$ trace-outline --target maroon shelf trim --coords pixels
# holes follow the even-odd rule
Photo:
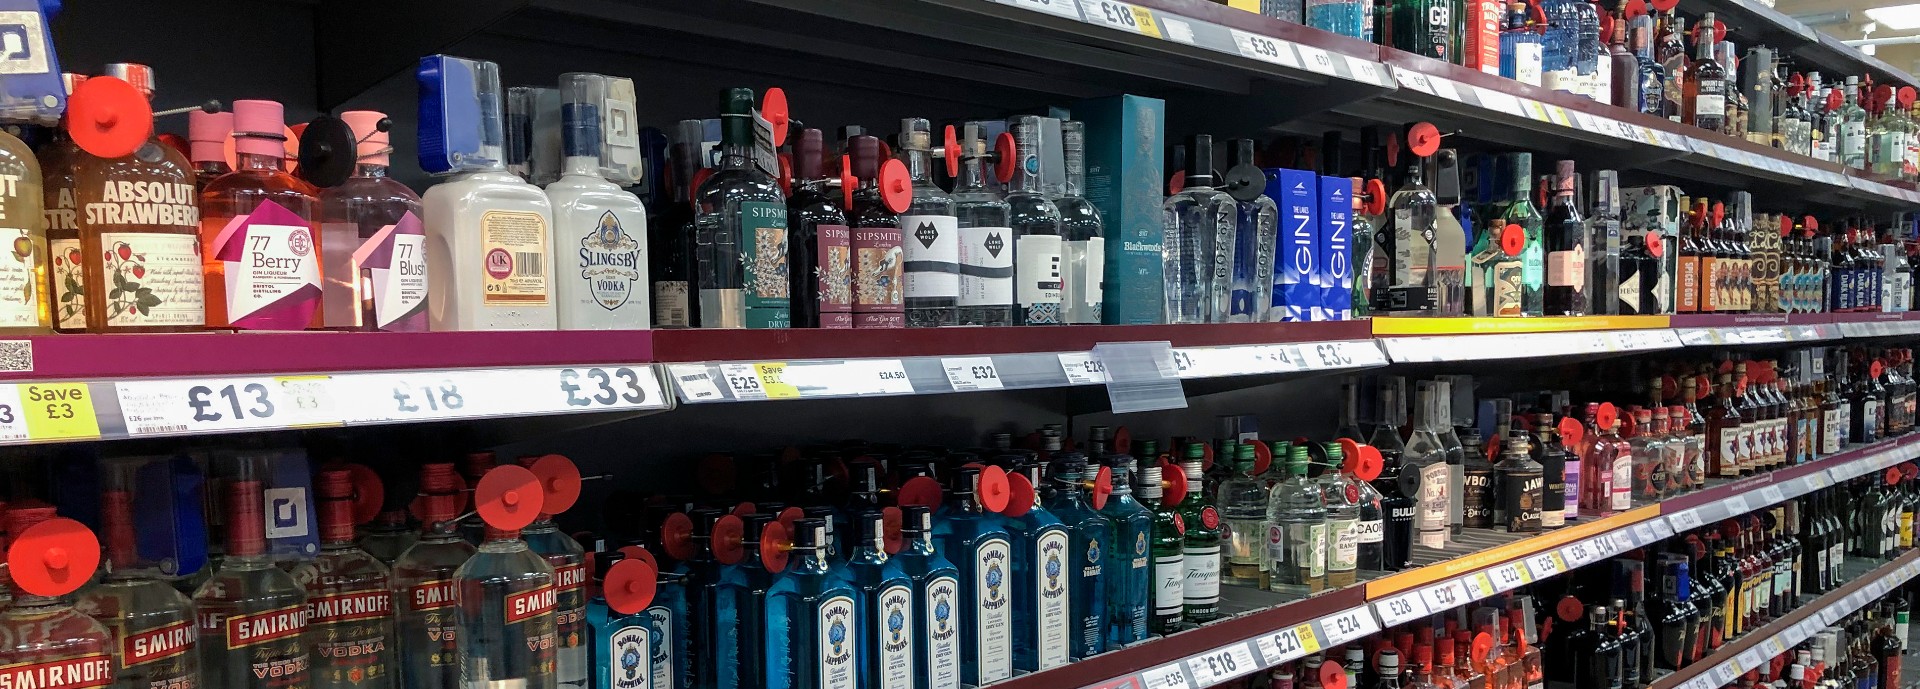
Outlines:
[[[975,355],[1071,351],[1085,351],[1102,342],[1166,341],[1177,347],[1239,345],[1372,339],[1371,326],[1368,320],[1322,322],[1115,326],[1096,325],[969,328],[725,330],[705,329],[653,331],[654,360],[664,362],[776,360]]]
[[[1661,513],[1666,515],[1756,491],[1767,486],[1799,479],[1807,475],[1903,446],[1920,444],[1920,435],[1910,435],[1849,449],[1815,461],[1774,470],[1762,475],[1745,478],[1660,501]]]
[[[95,380],[119,378],[340,372],[347,371],[567,365],[605,363],[644,363],[652,361],[653,346],[649,331],[541,331],[403,333],[317,332],[51,335],[23,337],[33,344],[33,371],[0,372],[0,380]]]

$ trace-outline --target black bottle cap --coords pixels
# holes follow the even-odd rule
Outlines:
[[[908,505],[901,508],[903,516],[902,525],[902,530],[904,534],[917,535],[927,533],[932,530],[932,508],[924,505]]]
[[[1188,141],[1185,175],[1185,183],[1186,187],[1205,186],[1214,186],[1213,161],[1213,145],[1211,135],[1195,134]]]
[[[604,580],[607,573],[614,564],[625,559],[627,555],[617,550],[599,552],[594,554],[594,569],[593,578],[597,581]]]

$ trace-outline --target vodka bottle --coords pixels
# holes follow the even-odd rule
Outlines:
[[[1168,322],[1178,324],[1224,322],[1230,313],[1230,284],[1234,255],[1237,207],[1232,198],[1214,187],[1212,139],[1209,135],[1194,135],[1187,148],[1185,186],[1181,192],[1168,198],[1163,206],[1164,225],[1163,266],[1166,283],[1166,310]]]
[[[554,212],[553,251],[556,267],[566,266],[553,278],[558,327],[564,330],[647,329],[650,324],[651,313],[647,247],[647,210],[638,197],[622,188],[639,182],[637,169],[624,163],[639,148],[634,123],[634,86],[632,80],[587,73],[568,73],[560,76],[563,152],[562,175],[545,188]],[[563,672],[563,684],[573,675]]]
[[[322,471],[315,479],[316,510],[321,530],[321,551],[313,560],[301,562],[291,570],[292,578],[306,589],[308,601],[305,640],[312,665],[312,686],[339,689],[397,686],[394,629],[390,568],[353,544],[353,485],[350,473],[342,468]]]
[[[63,593],[49,589],[40,590],[41,595],[21,589],[0,616],[0,666],[5,668],[1,675],[11,687],[63,687],[71,689],[91,689],[116,685],[113,660],[115,641],[134,641],[125,637],[115,639],[99,621],[75,609],[70,590],[93,576],[92,565],[83,571],[77,565],[63,575],[41,585],[68,589]],[[31,502],[13,504],[6,514],[7,533],[17,537],[29,529],[56,517],[54,507]],[[25,556],[52,565],[60,549],[50,548]],[[267,686],[265,682],[238,681],[220,686],[246,687]],[[78,544],[62,539],[68,546]],[[300,610],[293,611],[296,621]]]
[[[456,533],[454,518],[465,499],[459,492],[452,464],[436,463],[422,466],[420,479],[422,536],[395,561],[393,569],[397,613],[395,654],[400,660],[401,685],[406,689],[457,689],[461,687],[456,656],[453,586],[452,574],[474,554],[475,548]]]
[[[115,689],[144,689],[155,686],[201,686],[193,602],[161,578],[159,563],[141,560],[136,547],[139,526],[134,520],[134,472],[113,472],[101,497],[101,531],[106,552],[107,573],[100,582],[82,591],[75,608],[101,622],[121,644],[115,655],[113,673]]]
[[[454,616],[457,653],[462,686],[493,686],[500,683],[536,689],[556,689],[556,651],[560,644],[556,634],[555,611],[557,599],[554,570],[544,558],[532,551],[517,530],[501,530],[489,526],[478,550],[453,575],[455,609]]]
[[[545,560],[552,570],[552,586],[554,601],[552,616],[556,639],[554,655],[556,683],[568,686],[584,685],[589,669],[587,659],[587,634],[585,627],[586,580],[588,575],[585,562],[585,551],[573,538],[560,530],[550,514],[542,514],[519,534],[528,549]]]
[[[200,631],[201,667],[205,685],[241,689],[308,685],[311,660],[302,637],[307,622],[307,593],[293,577],[276,566],[266,551],[264,495],[261,482],[248,477],[227,481],[227,539],[225,555],[215,573],[198,587],[193,596]]]

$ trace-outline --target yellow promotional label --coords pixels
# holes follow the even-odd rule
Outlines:
[[[1228,5],[1231,7],[1257,13],[1260,12],[1260,0],[1228,0]]]
[[[65,383],[43,383],[21,384],[18,389],[29,437],[34,440],[49,440],[99,437],[100,433],[91,393],[86,383],[69,382]]]
[[[780,399],[797,398],[801,395],[795,386],[784,381],[785,363],[755,363],[754,369],[760,380],[762,388],[769,399]]]
[[[1154,21],[1151,11],[1145,8],[1133,7],[1132,12],[1138,23],[1138,28],[1142,34],[1158,38],[1164,38],[1158,26]]]
[[[1320,652],[1322,644],[1313,630],[1311,624],[1303,624],[1295,627],[1295,632],[1302,646],[1306,653],[1311,654]]]

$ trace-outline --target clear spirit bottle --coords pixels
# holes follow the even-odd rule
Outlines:
[[[394,562],[393,578],[397,609],[395,653],[401,662],[402,686],[406,689],[460,689],[461,685],[457,663],[456,628],[454,621],[453,573],[475,553],[475,548],[455,533],[455,517],[466,498],[458,491],[457,477],[450,463],[433,463],[422,466],[420,479],[421,537]]]
[[[553,207],[553,256],[567,268],[553,277],[558,327],[563,330],[633,330],[649,328],[651,316],[647,247],[647,209],[636,195],[622,188],[638,183],[637,169],[622,162],[638,150],[638,133],[634,125],[634,86],[631,79],[577,72],[560,75],[562,161],[560,178],[545,188]],[[562,684],[575,676],[562,671]]]
[[[1184,623],[1184,523],[1177,506],[1165,504],[1164,499],[1163,466],[1149,464],[1141,467],[1135,475],[1134,492],[1141,504],[1151,511],[1153,520],[1150,548],[1152,558],[1151,591],[1152,613],[1148,630],[1157,634],[1168,634],[1179,631]],[[1152,448],[1153,441],[1142,441],[1143,454]]]
[[[1535,87],[1542,85],[1542,27],[1534,25],[1529,14],[1529,4],[1525,2],[1508,2],[1500,38],[1500,71],[1502,76]]]
[[[934,546],[932,510],[925,506],[911,505],[903,507],[903,549],[897,557],[912,582],[914,590],[913,619],[916,623],[916,652],[914,656],[914,689],[960,689],[959,589],[958,570]]]
[[[861,619],[857,591],[844,569],[832,567],[821,553],[828,536],[825,520],[809,518],[795,521],[795,538],[788,568],[775,582],[769,592],[770,617],[767,621],[768,635],[784,635],[791,643],[783,648],[770,649],[771,675],[768,686],[789,687],[796,689],[852,689],[859,685],[859,672],[865,661],[858,659]]]
[[[1449,483],[1449,466],[1446,461],[1446,449],[1436,431],[1445,422],[1439,418],[1439,397],[1433,381],[1417,381],[1415,409],[1419,412],[1401,459],[1401,473],[1411,472],[1418,476],[1416,501],[1417,505],[1414,517],[1415,542],[1423,547],[1442,548],[1448,541]]]
[[[1062,288],[1063,322],[1070,324],[1094,324],[1102,322],[1106,255],[1103,221],[1097,208],[1085,198],[1085,123],[1076,121],[1061,122],[1065,168],[1065,183],[1060,196],[1054,200],[1061,215],[1061,234],[1063,238]]]
[[[1105,553],[1110,550],[1111,523],[1085,500],[1083,485],[1088,467],[1085,456],[1077,452],[1060,452],[1058,435],[1048,435],[1045,441],[1054,466],[1048,479],[1052,482],[1045,498],[1045,507],[1065,524],[1069,533],[1070,571],[1078,574],[1069,578],[1070,634],[1069,653],[1075,661],[1105,652],[1105,596],[1104,575]]]
[[[315,480],[316,514],[320,529],[321,550],[314,559],[298,563],[291,571],[292,578],[305,589],[308,601],[305,640],[311,663],[311,686],[338,689],[397,686],[391,569],[353,544],[353,506],[354,486],[349,472],[341,468],[321,471]]]
[[[1100,458],[1110,471],[1112,491],[1101,511],[1110,525],[1106,558],[1102,568],[1106,600],[1107,646],[1111,650],[1145,639],[1152,602],[1149,595],[1151,582],[1149,540],[1152,536],[1153,516],[1131,493],[1130,478],[1134,471],[1135,458],[1114,452]],[[1104,447],[1104,440],[1089,444]]]
[[[455,610],[454,618],[457,655],[463,687],[516,685],[532,689],[558,689],[556,651],[560,644],[556,634],[555,609],[557,601],[554,570],[545,559],[531,550],[518,531],[496,529],[489,525],[482,545],[453,575]]]
[[[1236,446],[1234,469],[1219,488],[1218,507],[1225,520],[1228,542],[1225,554],[1226,568],[1224,579],[1226,583],[1259,588],[1267,575],[1264,565],[1266,534],[1265,521],[1269,494],[1264,480],[1253,476],[1254,448],[1250,443]],[[1189,454],[1198,449],[1204,454],[1204,445],[1189,445]],[[1197,467],[1200,457],[1189,457]],[[1191,521],[1185,521],[1190,529],[1193,525]]]
[[[1866,111],[1858,104],[1859,76],[1848,76],[1843,92],[1843,104],[1839,113],[1840,123],[1838,150],[1841,164],[1858,169],[1866,169],[1867,132],[1866,127]]]
[[[21,589],[15,596],[10,606],[0,613],[0,666],[5,668],[3,676],[15,687],[37,686],[82,689],[117,686],[113,658],[117,639],[97,620],[75,609],[70,591],[59,595],[37,595]],[[7,532],[14,536],[55,517],[55,508],[38,503],[14,503],[6,515]],[[265,686],[265,682],[253,683],[236,682],[225,686],[244,687]],[[95,573],[89,570],[85,575],[89,578]]]
[[[1464,385],[1471,389],[1470,379],[1464,376],[1450,376],[1433,381],[1435,396],[1436,414],[1433,418],[1434,430],[1445,452],[1448,475],[1448,522],[1450,533],[1456,535],[1460,533],[1464,510],[1464,489],[1466,449],[1455,429],[1459,425],[1471,425],[1471,414],[1462,419],[1456,419],[1453,410],[1453,379],[1462,380]]]
[[[1326,584],[1327,512],[1321,488],[1308,476],[1309,453],[1305,445],[1295,445],[1288,448],[1285,460],[1289,477],[1273,489],[1267,512],[1267,538],[1266,567],[1270,576],[1269,589],[1293,593],[1316,592],[1324,589]]]
[[[1229,311],[1227,320],[1231,322],[1251,322],[1272,320],[1272,286],[1275,281],[1275,253],[1278,246],[1278,209],[1273,199],[1262,193],[1249,202],[1235,199],[1236,211],[1234,257]],[[1229,168],[1247,167],[1254,170],[1254,140],[1237,139],[1229,142]]]
[[[1432,314],[1438,311],[1440,294],[1439,273],[1431,267],[1437,265],[1438,201],[1432,190],[1424,186],[1424,164],[1417,160],[1409,165],[1405,184],[1393,193],[1388,202],[1388,223],[1378,235],[1386,241],[1374,251],[1385,253],[1391,267],[1385,276],[1385,284],[1375,286],[1386,289],[1390,298],[1384,301],[1376,298],[1373,302],[1376,309]]]
[[[859,686],[875,689],[914,689],[916,639],[919,627],[915,627],[913,583],[900,562],[887,555],[884,519],[879,511],[869,511],[858,520],[855,540],[850,550],[847,568],[856,590],[856,607],[860,612],[858,619]],[[1065,663],[1065,641],[1064,637],[1058,641],[1061,665]],[[1064,608],[1065,583],[1059,583],[1060,597]]]
[[[321,190],[320,197],[323,319],[329,329],[421,332],[427,330],[427,268],[421,198],[404,184],[388,176],[389,137],[380,124],[388,120],[383,112],[347,111],[340,116],[354,134],[358,159],[354,175],[339,185]]]
[[[1069,583],[1072,575],[1071,565],[1079,560],[1071,546],[1071,537],[1065,524],[1037,502],[1017,516],[1010,507],[1005,516],[1013,547],[1014,607],[1024,613],[1014,626],[1015,670],[1026,672],[1050,669],[1070,662],[1073,630]],[[1021,457],[1015,467],[1036,487],[1045,483],[1038,462]]]
[[[925,119],[908,117],[901,122],[901,149],[912,180],[913,198],[908,211],[900,216],[905,260],[909,267],[905,274],[907,323],[909,327],[930,327],[954,325],[960,286],[959,232],[954,199],[933,182],[933,152],[931,124]],[[957,161],[949,161],[949,165],[957,167]]]
[[[1010,212],[1014,257],[1014,323],[1029,325],[1053,325],[1062,323],[1064,255],[1062,218],[1060,210],[1044,192],[1042,183],[1050,173],[1045,163],[1060,144],[1047,136],[1060,125],[1058,120],[1033,116],[1021,116],[1009,120],[1008,124],[1016,143],[1015,173],[1005,200]]]
[[[389,566],[419,539],[419,530],[411,523],[407,509],[382,510],[358,535],[356,543],[360,548]]]
[[[105,542],[107,572],[100,582],[82,590],[75,609],[99,621],[121,645],[114,648],[113,685],[116,689],[143,689],[156,686],[202,687],[193,602],[162,579],[158,563],[143,561],[138,554],[133,492],[134,472],[109,471],[107,488],[101,494],[101,532]]]
[[[1206,492],[1202,490],[1190,494],[1180,505],[1180,514],[1185,527],[1183,535],[1183,578],[1184,616],[1190,622],[1201,623],[1209,622],[1219,617],[1219,588],[1223,563],[1222,546],[1229,540],[1227,530],[1223,527],[1218,508]],[[1189,486],[1203,486],[1204,478],[1201,459],[1203,455],[1190,447],[1180,466]],[[1241,446],[1247,449],[1235,453],[1235,475],[1251,474],[1253,459],[1252,446]]]
[[[1013,611],[1011,605],[1011,583],[1005,579],[1013,574],[1009,535],[999,524],[999,518],[985,509],[976,496],[982,475],[979,467],[962,467],[953,474],[947,500],[936,516],[935,535],[945,553],[956,560],[961,586],[959,623],[962,630],[961,682],[977,686],[1012,676]]]
[[[1212,139],[1209,135],[1195,135],[1188,143],[1184,189],[1163,203],[1163,265],[1166,293],[1166,315],[1170,324],[1225,322],[1230,314],[1230,283],[1234,261],[1237,207],[1232,197],[1214,187]]]
[[[695,223],[700,285],[701,328],[784,328],[790,325],[790,304],[786,198],[768,170],[761,169],[755,141],[757,113],[752,89],[734,88],[723,91],[720,100],[722,138],[719,167],[695,190]]]
[[[1001,195],[987,185],[987,170],[990,160],[986,138],[988,122],[967,122],[962,127],[960,176],[956,179],[953,196],[958,224],[959,295],[958,300],[958,324],[964,325],[1004,326],[1012,324],[1015,295],[1015,239],[1011,225],[1011,208]]]
[[[199,627],[202,677],[206,685],[242,689],[309,685],[310,657],[302,636],[306,626],[308,597],[303,587],[290,575],[275,565],[266,551],[264,494],[261,482],[250,477],[227,481],[226,496],[227,549],[217,571],[194,592],[193,599]]]
[[[578,687],[585,683],[589,671],[585,612],[587,575],[584,548],[570,536],[560,531],[551,514],[543,514],[518,534],[528,549],[546,561],[551,569],[554,600],[552,616],[556,640],[554,652],[556,683]]]

